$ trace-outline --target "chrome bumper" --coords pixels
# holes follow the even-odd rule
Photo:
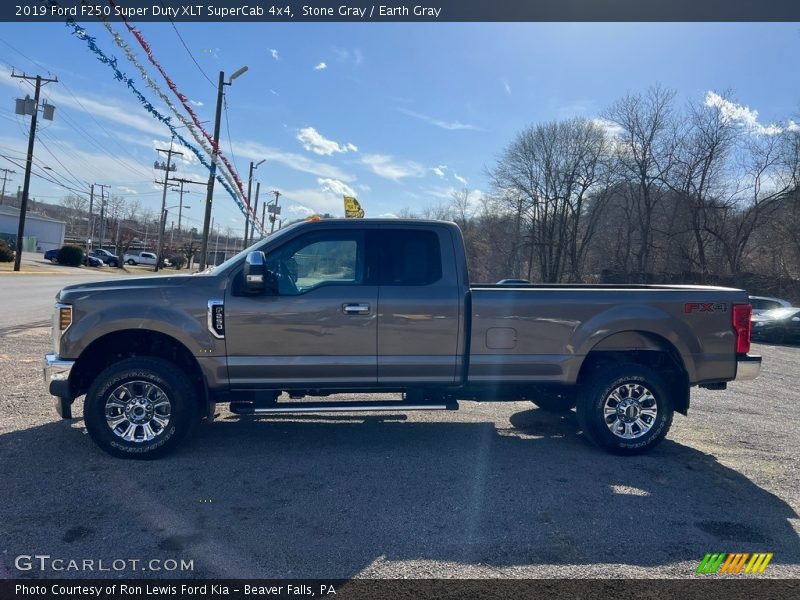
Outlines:
[[[759,375],[762,360],[761,356],[755,356],[748,355],[737,357],[737,367],[735,379],[737,381],[749,381],[754,379]]]
[[[54,354],[45,354],[43,361],[43,372],[45,383],[50,394],[58,396],[66,396],[65,391],[69,389],[69,376],[76,361],[68,360],[63,360]]]

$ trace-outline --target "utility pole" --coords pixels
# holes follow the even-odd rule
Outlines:
[[[211,218],[214,186],[216,175],[216,164],[219,152],[219,139],[221,120],[221,114],[224,95],[224,85],[231,85],[234,80],[248,70],[248,66],[244,66],[236,71],[232,74],[229,81],[225,82],[224,70],[219,72],[213,141],[212,148],[212,162],[209,171],[209,178],[207,186],[207,193],[203,227],[203,234],[201,246],[200,269],[202,271],[206,269],[209,229]]]
[[[9,174],[15,174],[16,172],[12,170],[5,168],[0,169],[3,173],[2,193],[0,193],[0,205],[3,205],[5,196],[6,183],[9,178]]]
[[[100,187],[100,223],[98,245],[100,249],[102,249],[105,235],[105,197],[104,192],[105,188],[109,188],[110,185],[103,184],[99,184],[95,183],[94,186]]]
[[[258,209],[260,189],[260,182],[257,182],[256,188],[255,201],[253,211],[254,218],[251,227],[250,241],[252,244],[253,238],[254,240],[256,226],[258,225]],[[263,224],[261,226],[263,229]]]
[[[263,159],[257,163],[250,162],[248,182],[247,203],[248,208],[252,206],[251,198],[253,175],[254,171],[267,159]],[[245,247],[247,246],[248,236],[247,229],[250,224],[249,211],[246,215],[245,230]],[[257,214],[254,210],[254,216],[257,217]],[[252,233],[250,237],[252,238]]]
[[[167,161],[165,166],[163,163],[159,166],[156,160],[155,168],[165,170],[160,219],[159,232],[157,246],[155,272],[159,272],[162,251],[166,216],[166,198],[168,186],[168,180],[170,171],[176,170],[176,166],[171,164],[172,154],[182,156],[183,153],[173,150],[171,141],[169,150],[161,149],[157,149],[158,152],[163,152],[167,154]]]
[[[268,211],[270,214],[269,219],[271,223],[270,233],[271,235],[274,231],[275,222],[277,217],[280,213],[280,208],[278,204],[281,193],[277,190],[273,190],[273,194],[275,195],[275,199],[274,203],[270,204]]]
[[[18,272],[20,269],[23,247],[24,228],[29,192],[37,119],[39,108],[40,91],[43,84],[57,82],[57,78],[46,79],[38,75],[34,78],[24,74],[18,75],[12,70],[12,78],[28,80],[35,79],[35,91],[32,106],[28,97],[23,100],[17,100],[17,112],[23,114],[31,114],[31,119],[22,195],[20,208],[18,230],[16,244],[16,254],[13,270]],[[42,116],[48,120],[52,120],[52,111]]]
[[[180,194],[180,200],[178,220],[178,230],[180,235],[181,227],[181,220],[183,204],[183,194],[190,193],[188,190],[184,192],[184,184],[194,184],[203,185],[203,182],[194,181],[182,178],[170,178],[170,181],[179,182],[180,184],[180,189],[178,193]]]
[[[93,243],[94,227],[93,209],[94,193],[94,184],[90,184],[90,198],[89,213],[88,236],[88,245],[90,249]]]

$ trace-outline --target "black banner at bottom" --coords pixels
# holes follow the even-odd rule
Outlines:
[[[376,580],[364,579],[342,580],[163,580],[0,580],[0,600],[75,600],[84,599],[113,600],[151,600],[158,598],[181,600],[217,599],[222,600],[248,600],[273,598],[294,600],[327,598],[339,600],[471,599],[564,598],[593,600],[606,598],[645,599],[681,598],[687,600],[717,598],[750,600],[761,598],[794,600],[800,596],[800,580],[785,580],[727,577],[723,579],[662,580],[622,579],[596,580],[511,580],[505,579],[485,580]]]

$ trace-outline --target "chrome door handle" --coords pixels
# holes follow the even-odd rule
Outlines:
[[[370,310],[370,305],[365,303],[355,303],[351,304],[344,304],[342,309],[345,314],[352,315],[360,315],[369,314]]]

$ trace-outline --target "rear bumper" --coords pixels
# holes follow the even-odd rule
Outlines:
[[[44,380],[50,394],[55,396],[64,397],[69,397],[70,393],[69,377],[75,361],[61,359],[54,354],[45,354],[43,361],[43,370]]]
[[[762,360],[762,356],[752,355],[739,355],[737,358],[737,367],[735,379],[737,381],[749,381],[754,379],[759,375]]]

